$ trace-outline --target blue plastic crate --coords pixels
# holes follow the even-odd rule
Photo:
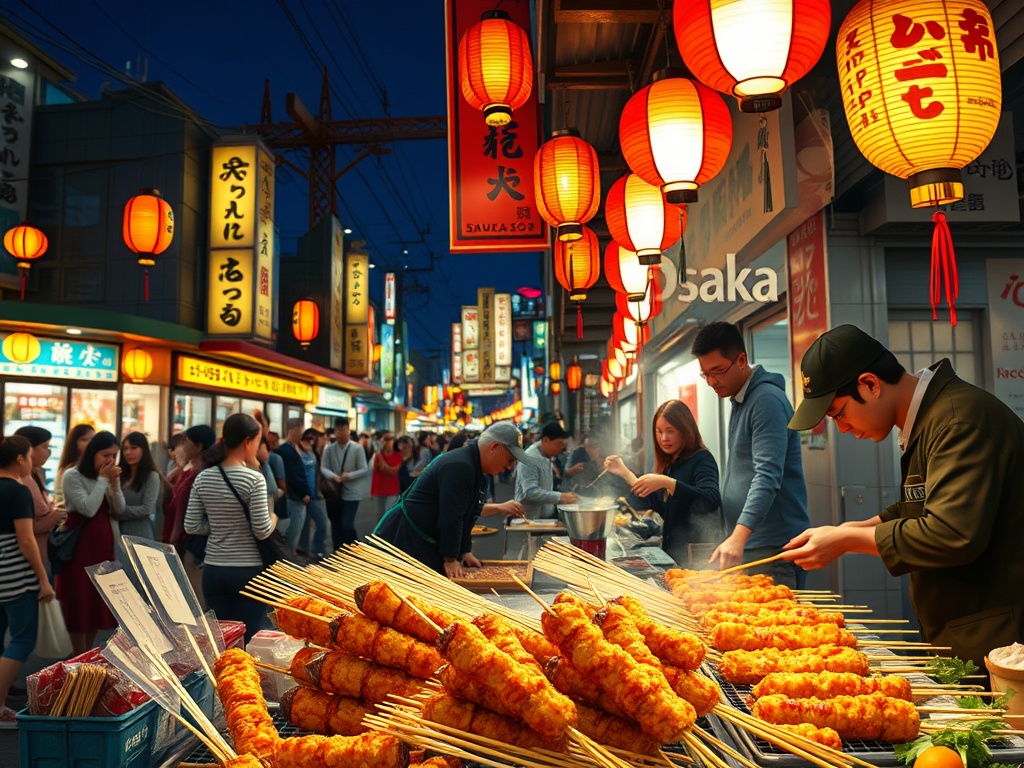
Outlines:
[[[150,768],[154,763],[153,745],[158,729],[158,718],[161,711],[155,702],[149,701],[141,706],[119,717],[85,717],[81,718],[38,716],[31,715],[25,710],[17,715],[19,734],[21,768]]]

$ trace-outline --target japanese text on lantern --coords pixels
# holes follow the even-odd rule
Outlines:
[[[350,250],[346,254],[345,303],[345,318],[346,324],[366,324],[368,316],[369,258],[365,252]]]

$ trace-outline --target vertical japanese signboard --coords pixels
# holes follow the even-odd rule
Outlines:
[[[462,310],[462,344],[463,354],[462,358],[463,380],[467,382],[480,382],[480,341],[479,312],[477,306],[463,305]]]
[[[387,393],[392,391],[395,381],[395,326],[385,324],[381,330],[381,337],[382,351],[380,363],[380,380],[382,389]]]
[[[804,354],[814,340],[830,328],[823,211],[819,212],[787,236],[787,260],[791,361],[793,368],[794,404],[798,406],[804,397],[801,363]],[[824,431],[824,420],[811,431],[817,435]]]
[[[274,161],[270,154],[254,140],[245,144],[227,143],[215,145],[212,150],[210,189],[209,263],[207,285],[207,331],[210,335],[244,337],[270,343],[273,335]]]
[[[452,323],[451,338],[452,353],[451,368],[451,379],[454,384],[462,383],[463,379],[463,366],[462,323]]]
[[[478,288],[478,305],[480,321],[480,381],[490,382],[495,380],[494,363],[494,335],[493,318],[494,288]]]
[[[483,12],[493,10],[494,3],[487,0],[446,0],[450,239],[452,252],[539,251],[549,248],[549,228],[540,215],[535,201],[533,159],[540,144],[540,120],[536,83],[530,99],[513,113],[511,122],[501,127],[488,126],[481,111],[469,106],[461,92],[458,69],[458,44],[464,33],[480,20]],[[530,3],[514,3],[503,6],[512,21],[530,33]]]
[[[993,371],[993,386],[991,391],[1020,417],[1024,419],[1024,278],[1024,259],[988,259],[986,263],[988,289],[991,356]]]
[[[330,291],[330,303],[328,315],[329,324],[330,364],[331,369],[340,371],[343,365],[344,353],[345,264],[343,229],[340,223],[332,216],[330,267],[331,280]]]
[[[366,252],[351,248],[345,255],[345,341],[344,366],[346,374],[358,377],[368,376],[370,357],[368,325],[369,311],[369,258]]]
[[[390,272],[385,274],[385,293],[384,300],[385,319],[388,325],[394,325],[396,317],[397,300],[396,297],[396,273]]]
[[[32,130],[34,77],[30,70],[18,70],[6,65],[0,76],[0,157],[0,234],[16,226],[27,218],[27,190],[30,161],[30,150]],[[3,259],[2,270],[14,273],[17,268],[13,259]]]
[[[495,344],[494,351],[496,380],[503,382],[511,380],[512,350],[512,311],[511,294],[505,293],[497,293],[494,297],[494,315],[493,319]]]

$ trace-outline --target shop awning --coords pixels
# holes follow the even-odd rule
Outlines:
[[[312,383],[336,387],[354,393],[383,394],[384,390],[365,381],[304,361],[262,347],[248,342],[227,340],[206,340],[197,345],[200,351],[243,361],[248,364],[276,370],[283,373],[302,373],[311,379]]]
[[[185,346],[196,348],[206,336],[201,331],[176,324],[148,318],[138,317],[108,310],[75,306],[43,304],[30,302],[4,301],[0,310],[0,322],[7,324],[16,324],[26,330],[46,331],[63,335],[70,328],[79,329],[90,336],[113,341],[127,340],[159,346]]]

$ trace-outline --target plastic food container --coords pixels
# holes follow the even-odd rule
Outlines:
[[[1016,669],[1004,666],[992,661],[989,656],[985,656],[984,662],[991,678],[992,690],[1000,692],[1011,690],[1015,691],[1015,695],[1011,697],[1007,705],[1007,715],[1006,719],[1011,729],[1024,729],[1024,669]],[[991,654],[1003,649],[995,649]]]

